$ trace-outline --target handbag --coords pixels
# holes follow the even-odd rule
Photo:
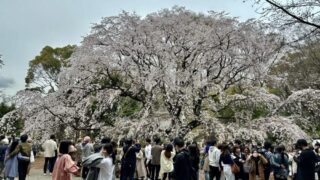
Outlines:
[[[233,174],[239,173],[240,171],[240,169],[236,163],[233,163],[231,166],[231,170]]]

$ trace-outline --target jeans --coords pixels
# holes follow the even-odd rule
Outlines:
[[[205,180],[209,180],[210,178],[210,172],[209,171],[205,171],[204,174]]]
[[[216,178],[216,180],[220,180],[221,174],[219,167],[209,166],[210,168],[210,180],[214,180],[212,179]]]
[[[27,173],[28,171],[28,167],[30,162],[21,160],[18,160],[18,168],[19,180],[25,180],[26,178]]]
[[[46,173],[47,173],[47,171],[48,169],[51,174],[53,171],[54,166],[56,158],[54,157],[45,157],[45,163],[43,168],[43,172]]]

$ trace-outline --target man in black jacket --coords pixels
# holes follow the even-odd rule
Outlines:
[[[178,137],[174,139],[174,145],[177,152],[176,156],[174,158],[174,170],[172,174],[173,179],[176,180],[195,180],[195,176],[196,176],[195,172],[193,169],[191,164],[189,152],[185,149],[185,143],[183,139]]]
[[[297,142],[297,144],[298,148],[302,150],[300,155],[297,159],[296,157],[297,165],[297,180],[315,180],[315,164],[317,160],[317,157],[315,153],[312,149],[308,147],[308,144],[306,140],[304,139],[299,139]]]
[[[121,171],[120,180],[127,180],[129,177],[129,180],[133,180],[134,178],[134,174],[136,167],[136,153],[140,151],[142,145],[138,144],[133,145],[133,140],[130,138],[126,140],[125,145],[123,148],[124,156],[123,154],[121,165]]]

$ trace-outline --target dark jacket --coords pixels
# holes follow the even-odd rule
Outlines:
[[[246,159],[245,155],[242,153],[241,152],[238,156],[238,154],[234,154],[234,158],[235,157],[233,160],[239,168],[240,170],[239,172],[235,174],[235,179],[245,179],[244,172],[244,162],[242,162],[246,160]]]
[[[176,180],[195,180],[196,173],[192,166],[192,162],[191,162],[189,153],[186,149],[182,149],[181,151],[177,153],[173,160],[174,160],[174,170],[172,174],[173,179]]]
[[[302,151],[300,155],[297,159],[297,180],[315,180],[315,166],[317,159],[317,157],[315,153],[312,149],[306,149]]]
[[[137,154],[140,150],[141,149],[141,145],[135,144],[137,145],[127,146],[123,147],[123,150],[124,154],[122,158],[122,166],[129,167],[127,166],[132,167],[132,166],[135,167],[136,163],[136,152]]]

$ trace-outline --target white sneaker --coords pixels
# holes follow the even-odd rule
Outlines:
[[[45,176],[48,174],[44,173],[44,177]]]
[[[52,173],[50,173],[50,176],[52,176]]]

